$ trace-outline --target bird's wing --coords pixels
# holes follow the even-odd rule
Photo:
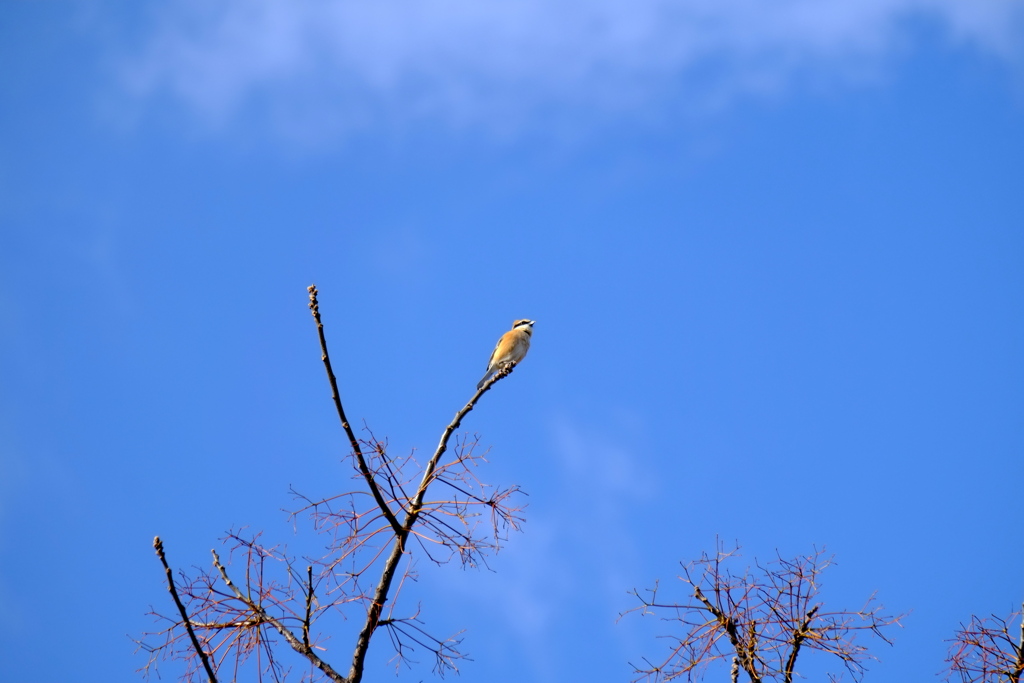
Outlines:
[[[488,371],[497,357],[498,358],[500,354],[499,353],[506,342],[506,337],[510,334],[506,331],[499,339],[488,361],[487,366]]]

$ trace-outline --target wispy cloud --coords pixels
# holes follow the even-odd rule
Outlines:
[[[543,492],[531,491],[531,506],[526,512],[525,534],[513,534],[504,550],[492,561],[497,573],[486,573],[467,580],[443,573],[444,592],[471,596],[476,604],[486,605],[496,625],[507,630],[530,680],[564,680],[568,667],[563,634],[573,619],[591,619],[581,632],[589,643],[601,642],[607,651],[600,656],[615,659],[610,649],[620,648],[623,659],[631,635],[616,628],[614,616],[627,605],[626,592],[635,580],[635,563],[641,554],[637,547],[637,519],[632,508],[649,496],[653,483],[640,454],[632,450],[636,443],[623,444],[622,432],[637,428],[640,419],[621,415],[611,421],[617,426],[590,429],[567,417],[554,417],[550,429],[551,451],[545,455],[543,476],[550,484]]]
[[[135,95],[169,94],[212,122],[230,120],[244,105],[263,102],[279,124],[324,132],[429,118],[456,126],[515,127],[540,115],[569,110],[611,113],[634,112],[672,91],[685,100],[719,99],[754,90],[777,91],[802,74],[856,74],[905,43],[908,23],[922,19],[940,24],[950,39],[1002,57],[1017,57],[1024,32],[1024,4],[1017,0],[719,0],[290,0],[237,0],[213,4],[199,0],[180,0],[163,6],[142,49],[125,69],[125,81]]]

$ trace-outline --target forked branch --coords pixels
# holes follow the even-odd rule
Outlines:
[[[946,680],[956,675],[964,683],[1019,683],[1024,675],[1024,605],[1020,611],[1012,612],[1006,619],[993,615],[987,618],[972,616],[969,624],[962,626],[953,639],[947,659],[949,666]]]
[[[346,679],[335,671],[332,667],[321,659],[308,644],[300,640],[278,619],[270,615],[261,604],[242,592],[229,577],[227,572],[215,550],[211,550],[213,557],[213,563],[219,572],[224,583],[232,592],[237,599],[247,605],[250,611],[259,618],[261,622],[269,624],[279,633],[294,650],[305,657],[316,667],[336,683],[347,683]]]
[[[435,451],[425,467],[420,483],[412,500],[409,505],[404,522],[400,527],[393,543],[391,552],[386,561],[362,629],[358,636],[349,677],[350,683],[360,683],[366,656],[371,638],[380,624],[382,611],[386,602],[410,533],[418,521],[423,510],[423,503],[427,490],[435,475],[440,458],[447,451],[449,440],[464,418],[473,409],[480,398],[496,380],[508,375],[513,368],[510,367],[496,375],[477,391],[468,403],[459,411],[443,432]]]
[[[512,371],[512,365],[502,369],[480,388],[445,428],[431,457],[421,468],[412,457],[390,456],[386,440],[357,439],[346,415],[330,359],[315,286],[310,286],[309,300],[336,411],[348,441],[357,488],[319,500],[296,494],[303,504],[290,518],[308,513],[317,532],[328,536],[327,552],[319,558],[299,558],[260,542],[260,534],[229,533],[225,544],[243,555],[242,570],[233,572],[215,551],[211,569],[198,569],[176,586],[158,538],[157,548],[178,613],[176,617],[153,614],[170,625],[159,632],[145,635],[163,640],[155,646],[139,640],[140,646],[151,653],[150,665],[159,657],[181,660],[187,664],[182,680],[192,683],[202,669],[211,683],[216,683],[215,672],[234,671],[235,680],[246,663],[255,667],[255,680],[284,681],[291,667],[278,656],[281,638],[312,667],[302,680],[319,672],[334,683],[361,683],[370,642],[380,628],[387,631],[400,661],[408,661],[406,651],[421,647],[435,653],[437,670],[454,669],[460,657],[458,637],[436,638],[421,627],[418,608],[412,616],[395,612],[403,586],[412,571],[411,563],[402,576],[398,568],[415,543],[431,561],[443,563],[457,556],[465,566],[475,566],[500,547],[508,528],[518,529],[522,511],[508,502],[519,487],[496,489],[480,481],[474,472],[484,457],[474,452],[475,438],[451,439],[485,392]],[[321,657],[324,649],[317,619],[330,611],[348,619],[363,616],[356,635],[349,674],[344,677]],[[444,494],[427,496],[428,489],[435,485]],[[377,582],[366,580],[380,570]],[[489,514],[490,529],[482,529]]]
[[[631,610],[646,614],[665,614],[664,619],[678,623],[683,633],[670,636],[673,645],[667,657],[658,665],[634,668],[638,680],[667,681],[684,676],[691,681],[700,679],[710,663],[720,659],[732,659],[731,678],[735,683],[742,669],[752,683],[767,681],[793,682],[799,655],[806,650],[817,650],[838,657],[855,680],[863,674],[865,661],[873,658],[855,636],[864,630],[888,643],[882,628],[899,624],[902,615],[889,616],[870,598],[861,610],[826,611],[818,598],[820,583],[818,577],[832,562],[820,550],[809,556],[788,560],[779,557],[774,561],[733,575],[724,565],[736,556],[736,550],[727,552],[720,548],[712,558],[705,554],[700,560],[683,566],[682,582],[688,585],[690,596],[682,603],[665,603],[658,600],[656,587],[645,597],[633,590],[641,605]]]

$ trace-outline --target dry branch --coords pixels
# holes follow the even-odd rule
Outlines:
[[[309,306],[316,324],[321,350],[321,359],[324,364],[332,392],[332,397],[339,419],[348,438],[353,452],[358,462],[360,472],[366,480],[367,485],[377,504],[396,533],[400,533],[401,529],[400,524],[388,505],[384,500],[377,483],[368,468],[358,440],[355,436],[346,416],[341,400],[336,378],[331,363],[324,330],[319,310],[318,291],[315,285],[311,285],[307,288],[309,293]]]
[[[164,568],[168,589],[179,612],[193,648],[195,652],[199,657],[207,674],[209,683],[217,683],[217,679],[211,667],[208,656],[198,640],[185,607],[181,601],[174,584],[172,571],[167,561],[161,539],[158,535],[154,540],[154,548]]]
[[[949,668],[946,680],[956,675],[964,683],[1018,683],[1024,673],[1024,605],[1020,611],[1012,612],[1006,619],[993,615],[983,619],[973,615],[968,625],[962,625],[952,641],[947,661]],[[1017,626],[1011,626],[1016,620]]]
[[[139,645],[151,653],[150,665],[158,658],[182,660],[187,666],[180,680],[194,682],[201,661],[211,683],[216,683],[215,672],[233,679],[285,681],[291,669],[281,661],[281,640],[310,667],[303,680],[325,677],[335,683],[361,683],[369,646],[378,629],[386,630],[400,662],[407,662],[414,648],[426,649],[435,655],[435,671],[457,670],[456,661],[462,658],[458,637],[438,638],[425,631],[417,609],[411,614],[395,611],[402,587],[410,576],[414,547],[433,562],[444,563],[458,556],[464,566],[476,566],[499,549],[509,529],[517,530],[522,523],[521,510],[511,500],[519,487],[494,488],[477,479],[476,467],[485,461],[476,440],[455,436],[465,417],[495,382],[509,375],[513,367],[504,368],[481,387],[446,426],[430,459],[422,467],[411,457],[391,456],[386,440],[379,440],[367,429],[368,439],[358,439],[347,419],[330,359],[315,286],[309,287],[309,299],[335,408],[349,443],[355,488],[326,498],[312,498],[293,491],[300,505],[289,517],[309,516],[315,531],[328,537],[325,555],[296,558],[282,549],[262,544],[260,535],[231,531],[224,541],[241,570],[233,572],[214,550],[212,571],[198,568],[193,576],[184,575],[178,591],[159,545],[158,549],[178,611],[176,617],[153,614],[169,625],[160,632],[146,634]],[[325,659],[320,619],[329,613],[354,618],[360,611],[364,617],[355,639],[348,676],[341,675]],[[256,675],[241,672],[251,659]],[[403,575],[398,572],[403,558],[408,558]],[[379,578],[371,583],[369,577],[379,569]]]
[[[413,498],[409,503],[405,520],[396,533],[391,552],[388,557],[362,629],[358,637],[349,678],[350,683],[359,683],[361,679],[366,655],[372,635],[379,626],[381,614],[409,536],[424,510],[424,500],[428,487],[434,479],[440,458],[448,450],[448,442],[455,430],[459,428],[462,420],[475,406],[480,397],[491,387],[493,380],[479,389],[468,403],[459,411],[443,432],[436,450],[424,469],[421,481]]]
[[[657,583],[645,598],[636,589],[632,593],[641,603],[629,612],[658,615],[681,626],[683,634],[668,636],[674,645],[660,664],[635,667],[636,680],[668,681],[685,676],[688,681],[701,680],[709,664],[717,660],[732,659],[731,680],[737,681],[741,669],[752,683],[771,681],[793,682],[798,656],[805,650],[816,650],[837,656],[856,681],[862,676],[865,661],[873,658],[855,638],[858,633],[866,631],[889,643],[881,628],[898,624],[902,615],[886,616],[872,596],[859,611],[827,611],[818,599],[820,587],[818,577],[832,562],[821,551],[791,560],[781,558],[735,575],[724,566],[735,559],[738,550],[724,551],[720,546],[714,556],[703,555],[701,559],[683,566],[682,580],[688,587],[689,597],[682,603],[660,602]]]

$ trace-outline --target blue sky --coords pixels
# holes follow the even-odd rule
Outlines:
[[[781,0],[422,2],[176,2],[6,2],[0,10],[0,607],[0,658],[10,682],[134,681],[144,661],[127,638],[149,628],[148,607],[171,608],[150,543],[159,533],[175,566],[204,565],[226,529],[249,524],[280,544],[310,541],[285,523],[289,487],[325,496],[347,485],[342,434],[334,418],[304,289],[315,281],[349,417],[390,438],[394,452],[427,451],[470,395],[496,338],[519,316],[538,320],[528,361],[486,397],[463,426],[492,448],[484,479],[528,491],[527,525],[492,562],[493,573],[419,564],[423,617],[438,635],[465,629],[466,681],[627,681],[633,662],[662,655],[671,625],[617,614],[635,605],[626,593],[659,580],[670,599],[679,562],[713,549],[716,537],[740,543],[747,559],[830,550],[838,563],[824,576],[827,605],[856,608],[873,592],[894,612],[910,612],[892,647],[875,642],[866,681],[934,680],[955,628],[971,614],[1008,613],[1024,599],[1024,537],[1020,535],[1024,388],[1024,6],[1013,0]],[[393,680],[382,640],[372,648],[369,680]],[[342,626],[327,657],[344,666],[352,646]],[[426,665],[398,672],[402,682],[430,678]]]

